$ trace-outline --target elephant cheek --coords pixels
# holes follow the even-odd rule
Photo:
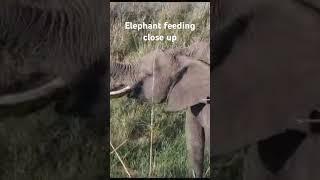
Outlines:
[[[154,87],[153,90],[149,91],[144,91],[144,95],[147,100],[152,103],[156,103],[156,104],[164,102],[166,100],[167,94],[166,92],[158,88]]]

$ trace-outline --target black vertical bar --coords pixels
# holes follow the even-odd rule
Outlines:
[[[106,138],[107,143],[106,146],[106,152],[107,162],[106,160],[107,168],[107,176],[109,180],[110,178],[110,136],[110,94],[110,86],[109,88],[110,80],[110,73],[109,75],[110,69],[110,2],[111,1],[107,0],[106,7],[106,12],[107,10],[106,17],[107,28],[106,31],[106,49],[107,57],[106,55],[108,73],[106,79],[107,79],[106,83],[107,83],[106,87],[107,89],[106,93],[107,99],[107,104],[108,112],[106,116]]]

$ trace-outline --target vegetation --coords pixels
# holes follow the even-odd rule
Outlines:
[[[104,141],[87,127],[87,123],[91,119],[81,119],[77,117],[58,115],[54,110],[54,104],[53,102],[30,114],[20,114],[20,116],[11,117],[2,115],[0,119],[0,179],[7,180],[63,180],[76,179],[80,180],[97,179],[102,179],[105,175],[106,160],[105,156]]]
[[[188,167],[184,128],[185,116],[185,112],[173,113],[165,112],[163,105],[140,104],[130,99],[123,97],[123,98],[111,100],[111,142],[115,148],[121,145],[116,151],[125,165],[121,164],[118,156],[113,151],[110,158],[111,177],[129,177],[128,172],[131,177],[193,177]],[[209,3],[174,3],[111,3],[111,56],[113,61],[122,61],[126,62],[138,60],[142,56],[149,51],[156,48],[183,47],[187,46],[193,41],[197,39],[202,39],[209,40],[210,30],[210,26]],[[192,23],[196,25],[195,31],[187,30],[170,30],[166,29],[146,30],[126,30],[124,27],[125,22],[140,23],[161,23],[168,22],[173,24],[181,22]],[[143,36],[148,34],[157,35],[174,35],[178,38],[175,42],[167,41],[143,41]],[[153,142],[152,144],[153,150],[152,173],[149,175],[150,156],[150,122],[152,117],[154,120],[152,131]],[[207,156],[205,164],[206,177],[210,177],[209,160]],[[128,174],[125,170],[124,165],[127,168]]]

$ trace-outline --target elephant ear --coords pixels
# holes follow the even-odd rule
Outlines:
[[[167,111],[179,111],[203,101],[203,99],[207,98],[210,94],[210,69],[209,65],[195,59],[185,56],[179,56],[175,58],[181,65],[175,79],[173,84],[168,94],[168,98]]]

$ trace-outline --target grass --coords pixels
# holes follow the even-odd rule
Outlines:
[[[188,164],[184,130],[185,116],[185,112],[171,113],[164,111],[164,105],[153,105],[154,110],[152,114],[152,105],[148,104],[140,104],[130,99],[123,97],[123,98],[111,100],[111,117],[110,121],[111,133],[110,131],[111,142],[115,148],[120,145],[123,144],[117,151],[131,177],[192,177]],[[209,7],[209,3],[111,3],[111,56],[114,61],[132,62],[137,60],[146,53],[151,50],[156,48],[183,47],[187,46],[193,41],[197,39],[202,39],[209,40],[210,23]],[[124,30],[124,24],[126,21],[137,23],[156,23],[161,22],[178,23],[182,21],[186,23],[192,23],[196,24],[196,31],[184,30],[169,30],[165,29],[137,31],[133,30]],[[128,177],[124,167],[117,155],[114,152],[110,157],[110,177]],[[177,41],[173,43],[169,41],[143,41],[142,36],[149,34],[156,35],[177,35]],[[150,163],[150,122],[152,115],[154,119],[152,130],[152,163]],[[209,158],[207,157],[205,163],[205,170],[209,169]],[[150,164],[152,168],[151,175],[149,168]],[[210,176],[210,169],[206,176]]]
[[[20,117],[1,117],[0,124],[0,179],[11,180],[55,180],[59,179],[63,180],[76,179],[82,180],[93,179],[98,179],[105,176],[105,151],[101,139],[86,127],[85,122],[90,119],[81,119],[77,117],[58,115],[54,110],[52,102],[52,104],[31,114]]]
[[[125,98],[115,100],[113,99],[111,109],[111,141],[115,146],[121,144],[123,141],[128,140],[126,144],[121,147],[117,151],[121,156],[129,169],[131,176],[136,177],[148,177],[149,173],[149,161],[150,135],[149,128],[151,113],[150,107],[147,105],[138,105],[132,100]],[[162,106],[157,106],[155,109],[155,120],[153,130],[154,165],[152,173],[152,176],[163,177],[184,177],[188,174],[187,169],[187,160],[184,130],[184,120],[185,116],[183,112],[179,113],[165,113]],[[111,177],[128,177],[118,159],[115,155],[111,155],[110,159]]]

